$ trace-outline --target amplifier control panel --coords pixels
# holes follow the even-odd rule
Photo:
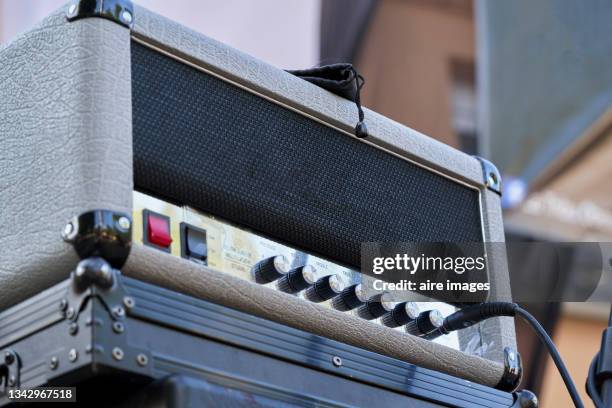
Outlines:
[[[358,272],[313,255],[302,252],[186,206],[178,206],[139,192],[133,192],[133,237],[134,241],[228,274],[300,297],[307,301],[355,315],[397,330],[403,330],[411,334],[428,338],[427,328],[435,329],[444,317],[455,311],[454,306],[440,302],[394,302],[387,300],[383,292],[367,300],[360,289],[361,276]],[[457,332],[431,340],[461,350]]]

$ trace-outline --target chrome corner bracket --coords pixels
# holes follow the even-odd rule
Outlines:
[[[483,181],[485,185],[489,190],[493,191],[501,196],[502,190],[502,185],[501,176],[499,171],[494,164],[487,160],[483,158],[478,156],[474,156],[481,164],[483,172]]]
[[[128,0],[73,0],[68,6],[66,13],[67,21],[74,21],[80,19],[94,17],[104,18],[117,23],[129,29],[133,26],[134,20],[134,10],[132,1]]]

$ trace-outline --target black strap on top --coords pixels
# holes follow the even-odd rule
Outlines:
[[[289,70],[288,72],[344,98],[355,102],[358,110],[358,122],[355,128],[355,133],[357,137],[362,138],[368,136],[368,131],[364,120],[365,116],[361,105],[360,94],[361,90],[365,83],[364,79],[350,63],[338,63],[301,70]]]

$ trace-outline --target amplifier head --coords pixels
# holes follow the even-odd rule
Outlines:
[[[78,261],[73,249],[59,238],[66,221],[79,213],[100,208],[137,214],[143,218],[141,202],[133,204],[133,197],[150,196],[182,211],[187,207],[299,252],[322,259],[345,268],[359,270],[361,242],[503,242],[498,173],[488,162],[471,157],[367,109],[365,115],[369,136],[360,140],[353,135],[358,112],[351,102],[137,6],[130,6],[118,12],[100,13],[71,8],[58,10],[33,30],[21,36],[0,51],[0,150],[0,189],[4,198],[0,206],[0,307],[5,308],[65,278]],[[501,363],[504,347],[515,347],[513,320],[495,318],[478,326],[484,357]],[[511,296],[504,254],[488,254],[491,288],[497,299]],[[145,241],[147,232],[137,229],[139,241]],[[182,250],[168,246],[165,257]],[[172,234],[157,243],[171,242]]]

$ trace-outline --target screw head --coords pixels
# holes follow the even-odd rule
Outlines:
[[[77,8],[76,4],[71,4],[68,9],[68,16],[74,16],[76,13]]]
[[[50,359],[49,364],[50,369],[54,370],[58,368],[59,364],[59,362],[58,358],[54,356]]]
[[[59,304],[59,308],[62,312],[66,311],[67,307],[68,307],[68,303],[67,299],[61,299]]]
[[[75,311],[74,308],[70,307],[71,308],[68,308],[66,312],[66,316],[68,319],[72,319],[75,315]]]
[[[128,10],[123,10],[120,16],[122,21],[127,24],[131,24],[133,17],[130,11]]]
[[[342,366],[342,359],[338,356],[333,356],[332,358],[332,362],[334,366],[338,367]]]
[[[69,333],[74,336],[75,335],[78,333],[78,324],[74,322],[69,325]]]
[[[78,359],[78,351],[74,348],[70,350],[68,354],[69,361],[74,362]]]
[[[76,230],[74,225],[72,221],[66,224],[62,232],[62,239],[65,241],[70,241],[74,236],[75,230]]]
[[[147,365],[148,363],[148,358],[144,353],[143,355],[142,353],[137,355],[136,360],[138,365],[143,367]]]
[[[125,327],[124,327],[123,323],[116,321],[118,322],[114,322],[112,326],[114,332],[116,333],[120,333],[124,332]]]
[[[117,221],[117,224],[118,228],[125,232],[126,231],[128,231],[131,225],[131,224],[130,220],[126,217],[125,216],[121,216]]]
[[[124,305],[127,309],[131,309],[135,306],[135,302],[134,298],[130,297],[131,296],[127,296],[123,298],[123,303]]]
[[[4,361],[6,365],[11,365],[15,361],[15,357],[14,354],[9,351],[6,351],[4,355]]]
[[[122,349],[118,347],[114,347],[116,348],[113,348],[111,353],[113,358],[118,361],[120,361],[123,359],[124,355],[124,353]]]
[[[125,311],[123,307],[119,306],[115,306],[113,309],[113,315],[118,318],[121,318],[125,316]]]
[[[491,172],[488,174],[487,181],[488,186],[493,186],[497,184],[498,180],[497,175],[493,172]]]

